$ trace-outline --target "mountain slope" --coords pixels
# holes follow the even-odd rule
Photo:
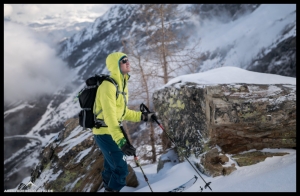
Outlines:
[[[295,77],[296,69],[296,5],[283,4],[279,5],[265,4],[260,5],[254,4],[229,5],[225,4],[192,4],[190,5],[179,5],[185,10],[186,15],[191,13],[195,14],[179,26],[178,32],[184,33],[187,29],[193,32],[191,39],[201,39],[201,46],[199,50],[203,58],[198,67],[198,73],[222,66],[236,66],[249,70]],[[19,107],[26,103],[19,102],[14,105],[5,105],[4,126],[4,136],[21,135],[27,135],[39,137],[46,139],[54,137],[61,129],[63,124],[67,119],[77,116],[80,108],[78,102],[74,102],[74,98],[84,84],[84,79],[96,73],[106,72],[105,65],[105,59],[108,54],[114,51],[123,50],[122,41],[130,36],[135,37],[140,41],[136,44],[143,49],[148,40],[144,37],[144,24],[139,19],[140,13],[136,6],[123,4],[114,6],[106,13],[85,29],[74,35],[61,43],[58,55],[67,62],[77,75],[73,80],[76,87],[63,90],[52,96],[47,96],[28,104],[29,106]],[[39,156],[37,152],[46,144],[26,139],[19,143],[9,140],[5,140],[4,147],[4,183],[7,188],[16,186],[24,175],[30,173],[31,165],[26,165],[27,159],[34,159]],[[20,153],[19,149],[28,149],[28,153],[21,157],[13,153]],[[179,24],[174,17],[172,23]],[[21,108],[17,110],[12,110],[17,107]]]

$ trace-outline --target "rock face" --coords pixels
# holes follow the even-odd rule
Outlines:
[[[45,182],[43,185],[43,189],[52,190],[55,192],[97,192],[102,182],[101,172],[103,169],[103,156],[97,145],[94,143],[92,132],[88,130],[75,131],[82,128],[78,126],[78,119],[70,119],[65,123],[66,129],[62,132],[60,132],[59,136],[45,147],[42,153],[42,158],[40,163],[31,174],[31,182],[35,183],[37,181],[42,177]],[[129,173],[126,179],[127,186],[136,187],[139,185],[134,171],[130,165],[128,165]],[[72,146],[68,145],[73,143],[76,144]]]
[[[259,150],[265,148],[291,148],[296,147],[296,87],[291,85],[251,85],[241,84],[239,85],[223,85],[207,88],[207,98],[209,109],[207,107],[208,122],[208,129],[211,141],[211,145],[215,144],[221,147],[224,152],[229,153],[236,153],[253,149]]]
[[[206,164],[207,162],[220,163],[221,158],[219,153],[238,154],[245,151],[253,150],[260,150],[264,148],[296,148],[296,86],[288,84],[260,85],[256,84],[234,84],[202,85],[191,83],[179,84],[177,83],[159,90],[153,94],[154,107],[159,119],[167,132],[177,145],[177,149],[180,160],[193,154],[197,157],[201,154],[206,153],[207,160],[205,160],[205,155],[202,156],[201,163],[208,175],[220,175],[225,172],[224,168],[214,169],[208,169],[211,167],[220,167],[214,164]],[[207,153],[218,146],[221,150],[213,156]]]

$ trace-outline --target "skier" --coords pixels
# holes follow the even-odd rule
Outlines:
[[[110,71],[110,75],[118,84],[120,96],[116,100],[116,88],[112,83],[105,81],[98,87],[94,107],[95,113],[103,112],[97,115],[98,122],[100,119],[101,125],[99,128],[94,127],[93,130],[94,139],[102,152],[104,156],[104,169],[102,172],[102,176],[103,184],[105,188],[105,192],[119,192],[126,184],[126,177],[129,173],[128,171],[126,159],[127,156],[135,156],[136,150],[129,142],[125,131],[122,126],[122,121],[124,120],[134,122],[139,122],[142,120],[147,121],[153,118],[152,116],[156,117],[154,112],[144,112],[131,110],[127,108],[128,98],[128,83],[130,68],[130,64],[127,55],[121,52],[113,52],[106,57],[106,68]]]

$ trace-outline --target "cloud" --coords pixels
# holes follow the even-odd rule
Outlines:
[[[4,4],[4,16],[5,20],[4,29],[4,99],[5,103],[21,100],[31,100],[45,94],[53,94],[59,87],[63,88],[65,82],[71,84],[72,73],[64,62],[60,59],[56,57],[56,51],[55,47],[56,41],[66,36],[64,32],[68,26],[72,26],[75,22],[92,22],[108,10],[113,4]],[[38,24],[46,26],[47,28],[35,28]],[[47,29],[54,30],[50,34]],[[31,27],[26,27],[28,25]]]
[[[10,17],[12,21],[13,21],[27,25],[31,23],[38,22],[42,23],[45,19],[49,19],[49,17],[55,19],[55,17],[58,21],[63,20],[63,21],[92,22],[98,17],[105,13],[110,7],[115,4],[4,4],[4,9],[5,17]]]
[[[64,84],[69,84],[73,76],[71,70],[67,69],[67,64],[60,59],[56,55],[55,49],[49,46],[44,38],[27,27],[10,22],[4,22],[4,102],[12,102],[20,100],[31,100],[45,94],[51,94],[64,87]]]

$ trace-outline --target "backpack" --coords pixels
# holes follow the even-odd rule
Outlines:
[[[87,128],[91,128],[95,127],[96,123],[96,117],[101,111],[97,114],[94,114],[93,108],[96,96],[97,90],[100,84],[105,80],[106,80],[112,83],[116,86],[117,90],[116,98],[118,98],[118,85],[113,78],[112,79],[109,75],[101,74],[100,75],[94,74],[96,75],[89,78],[85,81],[86,85],[78,94],[77,97],[78,98],[81,109],[79,113],[79,125],[83,127],[84,129]]]

